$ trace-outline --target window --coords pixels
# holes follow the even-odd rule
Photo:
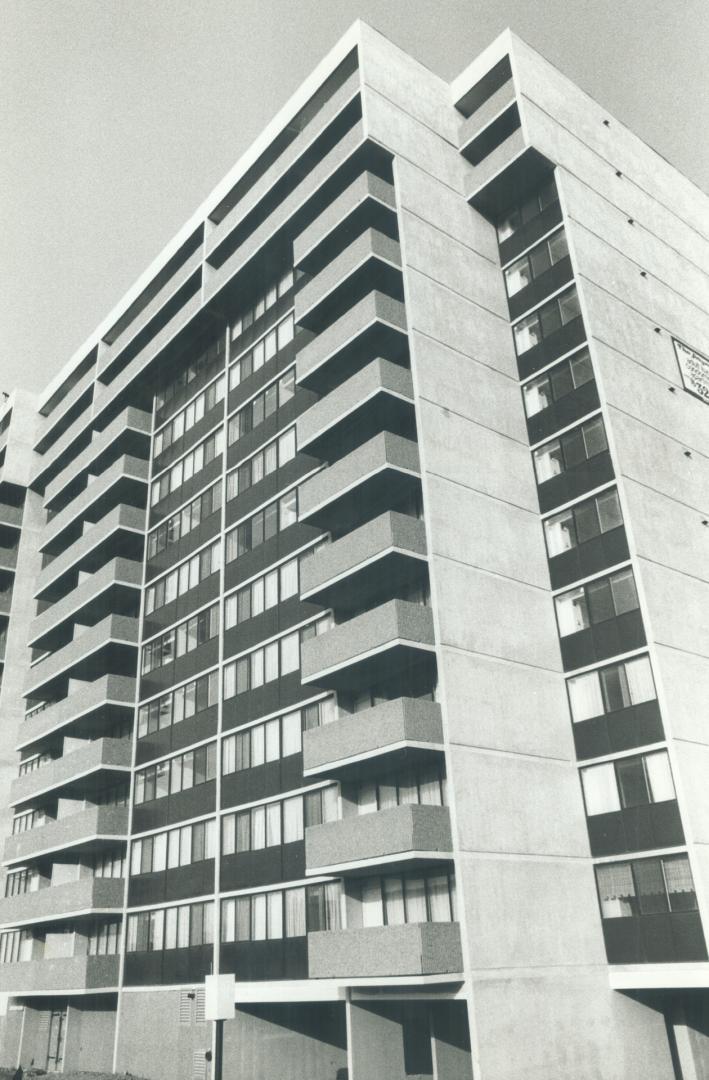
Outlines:
[[[362,907],[362,921],[364,926],[401,925],[408,923],[435,922],[449,922],[455,920],[455,883],[453,874],[441,873],[433,873],[425,875],[400,875],[368,878],[362,881],[360,896]]]
[[[12,834],[15,835],[40,827],[46,823],[47,818],[43,811],[37,810],[31,810],[17,815],[13,817],[12,828]]]
[[[186,408],[177,413],[171,420],[154,435],[153,444],[153,458],[155,459],[193,427],[224,398],[226,380],[223,374],[192,400]]]
[[[187,535],[214,513],[221,509],[221,481],[217,481],[183,508],[164,521],[148,535],[147,548],[148,559],[154,558],[158,554]]]
[[[165,389],[157,393],[155,398],[156,410],[163,408],[178,392],[188,385],[201,374],[207,377],[216,372],[224,363],[225,344],[224,335],[220,335],[208,348],[201,352],[195,360],[191,361]]]
[[[519,357],[581,314],[576,287],[573,286],[559,296],[547,302],[531,314],[513,325],[513,333],[516,351]]]
[[[232,363],[229,369],[229,391],[234,390],[237,386],[271,359],[294,339],[294,317],[292,313],[284,319],[266,333],[248,350]]]
[[[338,819],[338,790],[336,784],[324,788],[279,800],[273,801],[223,815],[222,820],[222,855],[232,855],[303,840],[305,827]]]
[[[274,890],[222,900],[222,942],[235,942],[304,936],[309,931],[340,929],[341,924],[340,914],[342,890],[341,882],[336,881],[284,890]]]
[[[577,676],[567,681],[572,717],[574,723],[656,699],[656,694],[649,656],[640,657]]]
[[[227,699],[256,688],[300,669],[300,645],[310,637],[325,633],[332,627],[332,616],[328,614],[320,617],[298,630],[292,631],[224,666],[224,695]]]
[[[131,914],[128,918],[126,948],[128,952],[158,951],[207,945],[213,943],[213,901],[208,901]]]
[[[211,743],[136,772],[134,803],[137,805],[173,794],[213,780],[216,775],[216,743]]]
[[[261,545],[296,522],[298,515],[298,502],[297,489],[293,489],[255,513],[226,534],[226,563],[230,562]]]
[[[96,878],[122,878],[125,873],[125,857],[122,847],[116,847],[94,854],[93,859],[93,876]]]
[[[170,603],[215,573],[220,571],[221,540],[217,540],[178,566],[146,589],[145,610],[146,615]]]
[[[560,636],[564,637],[625,613],[638,608],[639,604],[632,569],[628,568],[617,572],[607,577],[594,580],[586,585],[569,591],[557,596],[555,602]]]
[[[233,499],[293,459],[296,454],[296,428],[292,427],[264,447],[227,475],[227,501]]]
[[[266,291],[261,294],[249,307],[243,310],[232,324],[230,337],[234,340],[275,304],[276,300],[281,298],[287,294],[294,285],[294,273],[290,267],[276,280],[271,283]]]
[[[215,823],[213,819],[173,829],[134,841],[131,848],[131,875],[136,876],[147,873],[162,871],[203,861],[215,857]]]
[[[533,458],[537,481],[540,485],[558,475],[594,457],[608,449],[604,423],[600,415],[572,429],[558,438],[546,443],[534,451]]]
[[[363,814],[383,810],[396,806],[410,804],[445,805],[445,775],[437,763],[417,769],[410,769],[387,775],[375,781],[367,781],[360,784],[358,791],[358,813]]]
[[[595,868],[602,918],[617,918],[669,912],[698,910],[688,855],[675,855],[661,858],[635,860],[628,862],[600,865]]]
[[[188,453],[163,472],[151,485],[151,506],[154,506],[196,475],[222,453],[223,445],[223,429],[219,428]]]
[[[30,870],[26,868],[18,871],[9,871],[6,876],[5,885],[5,896],[8,897],[20,895],[30,892],[38,891],[40,884],[40,876],[38,870]]]
[[[295,391],[295,367],[292,367],[258,394],[237,412],[229,418],[227,441],[229,446],[259,426],[270,416],[294,397]]]
[[[581,770],[581,776],[587,815],[593,816],[617,811],[621,809],[676,799],[667,751],[663,750],[587,767]]]
[[[0,964],[9,964],[28,961],[32,958],[32,945],[33,941],[32,932],[28,930],[14,930],[0,934]]]
[[[266,610],[298,594],[299,588],[299,557],[291,559],[256,579],[248,585],[227,597],[225,601],[225,629],[229,629],[238,624],[260,615]]]
[[[590,355],[586,348],[572,357],[566,359],[543,374],[532,379],[522,387],[525,412],[528,419],[538,414],[580,387],[593,380],[594,376]]]
[[[113,919],[104,921],[91,925],[87,937],[87,949],[88,955],[113,955],[119,951],[119,944],[121,923],[120,919]]]
[[[562,228],[515,261],[504,271],[507,293],[510,298],[548,270],[551,266],[569,255],[564,229]]]
[[[255,725],[226,737],[222,745],[222,769],[224,776],[300,753],[302,748],[302,732],[310,721],[310,726],[319,726],[321,716],[334,714],[334,699],[330,698]],[[310,720],[314,716],[317,720],[317,725]]]
[[[509,211],[505,217],[497,226],[498,240],[501,243],[510,237],[522,227],[540,215],[549,206],[559,201],[555,183],[552,177],[542,188],[523,203]]]
[[[587,542],[596,537],[621,526],[623,521],[617,490],[611,489],[544,520],[545,537],[549,559]]]
[[[193,616],[189,619],[144,645],[142,649],[141,673],[146,674],[169,663],[190,652],[217,636],[219,629],[219,604],[217,603]]]
[[[140,706],[138,716],[138,737],[141,738],[189,718],[218,703],[219,672],[213,671],[149,702]]]

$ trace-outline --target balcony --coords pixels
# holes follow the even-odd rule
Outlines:
[[[396,430],[396,425],[411,415],[413,408],[413,387],[410,369],[385,359],[376,358],[315,403],[300,416],[297,421],[298,447],[325,458],[336,446],[342,424],[352,426],[363,420],[378,424],[381,429]]]
[[[136,560],[117,558],[107,563],[64,597],[40,613],[31,623],[28,644],[36,647],[41,639],[69,619],[79,616],[89,620],[103,612],[113,609],[111,593],[115,594],[121,590],[135,590],[141,588],[142,578],[142,564]]]
[[[62,493],[69,484],[75,483],[80,476],[100,459],[121,438],[130,443],[129,454],[138,454],[146,445],[146,441],[150,436],[152,424],[152,416],[145,411],[129,407],[101,432],[95,432],[91,443],[56,476],[45,487],[45,507],[49,507],[57,496]]]
[[[132,677],[108,675],[91,682],[87,682],[79,688],[73,688],[70,694],[64,699],[33,712],[23,721],[18,732],[18,750],[25,749],[70,725],[80,722],[88,726],[108,710],[133,710],[136,692],[136,679]]]
[[[398,241],[373,228],[369,228],[360,234],[305,284],[297,294],[295,304],[295,321],[302,326],[318,332],[329,320],[329,313],[347,291],[351,304],[357,296],[374,288],[391,294],[401,286],[401,253]]]
[[[29,892],[0,900],[0,926],[16,927],[54,921],[91,914],[110,914],[122,911],[125,883],[123,878],[97,878],[87,877],[79,880],[58,885],[51,885],[33,892]]]
[[[15,806],[69,785],[75,785],[98,772],[110,774],[130,772],[133,745],[130,739],[103,738],[88,742],[86,746],[77,749],[17,778],[12,782],[10,792],[10,805]],[[115,778],[107,774],[106,782],[109,786]]]
[[[16,547],[10,548],[0,546],[0,570],[15,570],[17,563],[17,558],[18,550]]]
[[[463,963],[459,924],[440,922],[313,932],[308,934],[308,965],[310,978],[357,979],[378,979],[387,980],[394,977],[417,977],[433,975],[450,975],[452,980],[462,980]]]
[[[52,852],[65,850],[70,848],[74,851],[101,847],[107,841],[117,841],[126,839],[128,827],[128,808],[113,806],[92,806],[66,817],[54,820],[29,831],[8,837],[5,842],[4,857],[6,863],[21,863],[27,860],[42,857]]]
[[[118,990],[119,955],[104,956],[80,956],[30,961],[22,963],[1,965],[0,970],[0,991],[20,996],[59,993],[63,995],[88,991],[107,992]]]
[[[374,604],[385,588],[392,590],[418,576],[423,576],[427,566],[425,525],[423,521],[397,512],[387,512],[320,549],[314,556],[303,563],[301,570],[301,599],[314,600],[341,613],[350,609]]]
[[[21,528],[24,508],[23,506],[14,506],[4,502],[0,501],[0,525],[9,526],[16,528]]]
[[[47,524],[41,535],[40,550],[45,552],[65,529],[79,521],[85,520],[94,521],[101,518],[107,511],[109,502],[132,502],[130,496],[137,487],[139,496],[142,488],[147,486],[149,471],[149,461],[124,455],[116,461],[98,477],[88,476],[87,486]],[[120,485],[121,493],[112,491]]]
[[[335,689],[354,690],[378,684],[398,670],[408,667],[418,667],[435,659],[435,642],[432,612],[429,607],[402,600],[392,600],[339,625],[322,635],[304,642],[301,651],[301,682]]]
[[[0,593],[0,615],[9,616],[12,602],[13,589],[11,587]]]
[[[146,513],[144,509],[128,505],[116,506],[100,520],[94,524],[79,538],[41,570],[36,580],[35,598],[40,599],[55,582],[69,571],[82,570],[89,572],[101,567],[119,548],[117,533],[133,533],[135,540],[134,547],[136,555],[141,556],[145,529]],[[121,555],[129,555],[129,546],[124,540],[120,542]]]
[[[398,698],[362,711],[346,715],[327,725],[304,732],[303,741],[303,771],[306,776],[336,776],[341,779],[356,780],[362,771],[371,774],[371,762],[376,762],[391,769],[402,767],[404,763],[443,750],[443,740],[440,705],[430,700],[409,698]]]
[[[240,242],[236,241],[233,235],[229,237],[222,250],[214,249],[209,257],[212,264],[205,281],[205,302],[213,299],[249,261],[255,258],[263,247],[287,226],[295,230],[302,229],[309,214],[309,205],[339,172],[361,172],[366,166],[365,155],[367,146],[362,120],[355,123],[332,149],[312,168],[298,185],[280,203],[276,204],[266,218]]]
[[[531,192],[541,185],[553,169],[553,164],[532,146],[528,144],[522,127],[516,126],[501,141],[497,141],[509,128],[493,131],[493,125],[489,125],[491,139],[489,152],[474,165],[470,174],[468,200],[474,208],[493,221],[511,206],[519,202],[527,192]],[[479,138],[486,134],[483,130]],[[478,150],[484,149],[480,144]]]
[[[313,143],[332,125],[337,121],[359,95],[360,87],[360,73],[355,69],[334,92],[306,125],[257,180],[246,187],[242,185],[243,194],[236,195],[231,200],[234,204],[224,213],[207,238],[207,257],[211,256],[226,239],[271,193],[273,188],[290,172],[293,177],[309,172],[308,151],[312,152]]]
[[[459,141],[461,153],[468,160],[472,160],[476,154],[470,156],[466,151],[468,147],[474,146],[481,133],[503,113],[516,103],[516,95],[514,83],[511,77],[495,90],[471,115],[461,122],[459,129]]]
[[[355,235],[359,230],[360,222],[366,222],[375,227],[391,228],[392,216],[396,213],[396,198],[393,185],[373,173],[363,172],[331,203],[303,231],[294,241],[294,262],[296,267],[312,272],[315,265],[322,265],[330,260],[339,248],[339,239],[345,235]]]
[[[200,244],[195,251],[187,258],[140,313],[125,326],[112,343],[106,345],[100,353],[98,370],[99,378],[105,379],[105,373],[119,358],[122,352],[145,331],[149,332],[150,323],[187,283],[194,273],[199,270],[202,260],[202,248]]]
[[[406,354],[407,344],[406,317],[404,303],[381,292],[372,291],[301,349],[297,357],[297,381],[308,388],[326,391],[336,385],[349,371],[378,356],[398,358]]]
[[[40,697],[49,691],[50,684],[61,677],[87,678],[97,673],[97,653],[117,647],[138,646],[139,620],[128,616],[110,615],[95,625],[88,627],[70,642],[34,665],[27,674],[24,693],[25,697]]]
[[[404,499],[419,489],[420,469],[418,447],[416,441],[388,432],[383,431],[304,482],[299,489],[299,519],[327,529],[334,527],[341,532],[356,521],[360,508]]]
[[[60,407],[56,407],[40,426],[41,434],[35,445],[35,451],[44,455],[51,451],[60,437],[68,432],[65,426],[67,416],[88,390],[93,390],[95,371],[95,364],[91,363],[90,367],[62,397]],[[60,427],[63,429],[58,437],[54,437],[55,430]],[[91,410],[88,401],[83,413],[87,413]],[[75,421],[70,427],[75,430]],[[84,417],[84,425],[87,423]]]
[[[452,858],[452,839],[448,807],[415,804],[398,806],[388,809],[365,814],[354,813],[340,820],[306,828],[305,844],[306,870],[308,875],[349,873],[366,874],[385,868],[409,869]]]

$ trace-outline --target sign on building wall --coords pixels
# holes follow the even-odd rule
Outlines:
[[[702,354],[695,351],[678,340],[673,338],[674,347],[684,387],[688,391],[709,404],[709,359]]]

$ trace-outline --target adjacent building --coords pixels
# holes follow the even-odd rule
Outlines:
[[[247,1080],[705,1080],[709,1075],[709,578],[709,204],[705,195],[521,40],[506,31],[450,85],[360,22],[348,32],[142,278],[36,401],[18,391],[0,409],[1,821],[6,828],[0,920],[1,1063],[125,1071],[159,1080],[201,1080],[212,1075],[213,1027],[205,1011],[205,976],[234,973],[233,1015],[224,1023],[224,1075]]]

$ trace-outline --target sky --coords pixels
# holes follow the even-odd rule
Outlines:
[[[400,0],[0,0],[0,230],[4,264],[0,281],[0,390],[41,390],[74,353],[353,21],[363,18],[442,77],[452,79],[505,28],[509,26],[706,191],[709,168],[709,100],[706,59],[709,48],[709,3],[701,0]]]

